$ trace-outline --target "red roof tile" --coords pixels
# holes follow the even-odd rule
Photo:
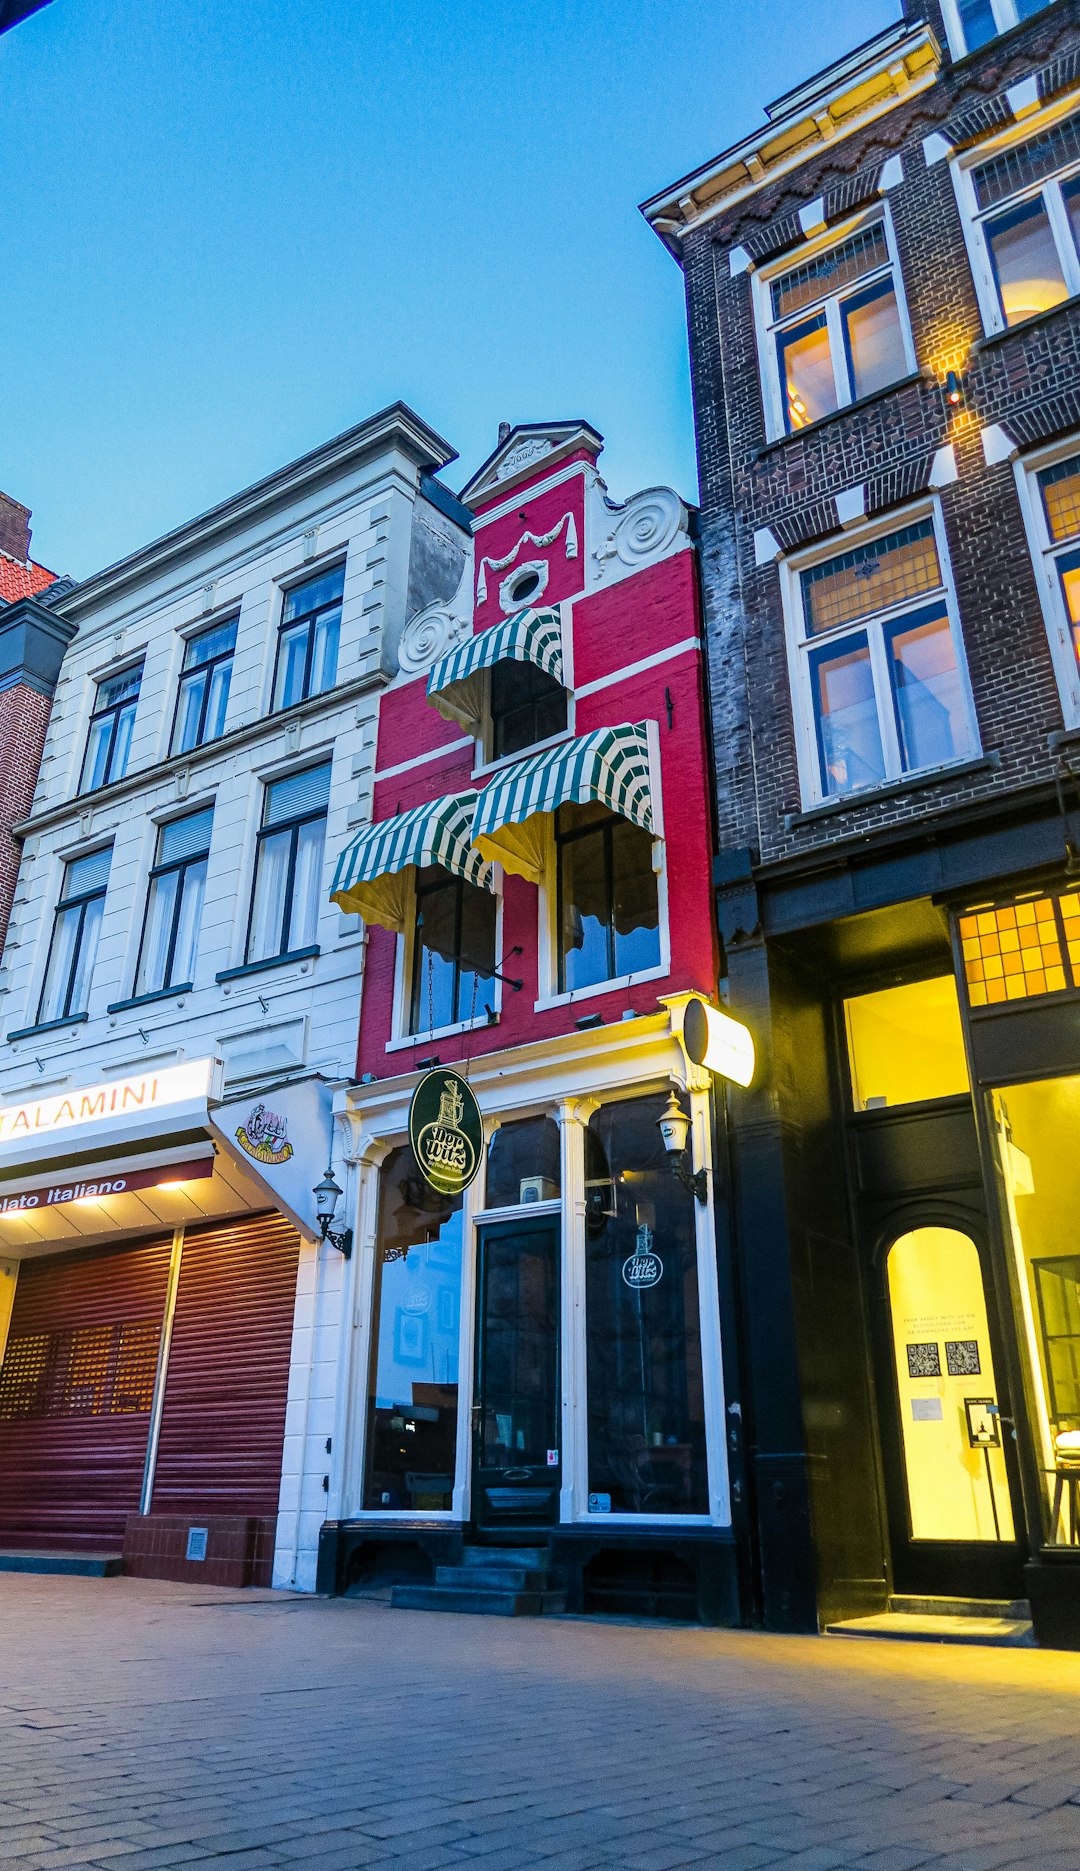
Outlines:
[[[0,552],[0,601],[9,602],[38,593],[55,581],[56,575],[34,561],[20,562]]]

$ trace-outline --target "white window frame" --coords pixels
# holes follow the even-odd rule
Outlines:
[[[779,562],[786,631],[790,689],[803,806],[856,804],[882,790],[942,774],[981,756],[981,743],[940,503],[935,499],[887,512],[867,526],[832,535],[812,549]],[[863,618],[852,619],[814,638],[806,633],[801,574],[815,565],[892,534],[928,518],[932,520],[946,608],[970,732],[970,747],[952,760],[933,767],[907,769],[903,767],[884,640],[884,628],[907,613],[927,607],[936,594],[926,592]],[[871,785],[846,792],[826,792],[821,777],[811,670],[811,653],[854,633],[867,633],[879,728],[886,769],[885,777]]]
[[[396,1052],[488,1027],[490,1023],[484,1011],[473,1018],[413,1033],[408,1030],[416,936],[416,899],[414,866],[408,889],[409,909],[406,931],[396,937],[392,1022],[392,1038],[386,1043],[385,1052]],[[496,977],[494,983],[493,1011],[497,1022],[502,1016],[503,981],[499,978],[505,967],[503,956],[503,870],[496,864],[493,868],[493,880],[496,903],[495,960]]]
[[[567,727],[553,735],[510,754],[497,757],[493,755],[494,729],[491,706],[491,666],[484,670],[484,693],[482,733],[474,742],[473,779],[484,778],[518,762],[555,747],[574,737],[576,730],[576,702],[574,688],[574,658],[572,616],[572,605],[564,600],[548,608],[557,608],[560,613],[563,653],[563,685],[567,699]],[[536,608],[544,608],[542,599],[537,595]]]
[[[1056,542],[1051,539],[1038,478],[1039,473],[1073,456],[1080,460],[1080,435],[1075,434],[1035,453],[1018,459],[1013,464],[1026,533],[1056,675],[1064,720],[1068,728],[1080,727],[1080,665],[1073,647],[1072,632],[1057,567],[1058,558],[1080,549],[1080,532],[1072,541]]]
[[[1025,320],[1011,327],[1006,324],[986,230],[986,223],[1038,196],[1043,198],[1067,289],[1067,299],[1080,294],[1080,262],[1061,192],[1061,182],[1080,175],[1080,159],[1039,183],[1029,184],[986,210],[978,207],[972,171],[1012,147],[1022,144],[1080,110],[1080,91],[1074,91],[1045,110],[1027,115],[1005,132],[952,159],[950,165],[972,274],[986,335],[1024,329]]]
[[[942,0],[942,7],[948,40],[954,51],[954,58],[967,57],[968,49],[958,7],[955,0]],[[1014,0],[989,0],[995,21],[997,35],[1001,35],[1021,23],[1016,10]],[[989,40],[974,50],[985,50],[993,42]],[[1051,0],[1043,0],[1043,7],[1050,5]],[[1037,13],[1027,17],[1036,18]]]
[[[840,310],[842,301],[859,293],[876,280],[890,275],[895,294],[908,374],[915,374],[917,363],[890,205],[885,200],[806,242],[770,266],[753,273],[754,321],[767,434],[770,441],[801,433],[787,430],[784,402],[785,396],[777,352],[776,335],[790,324],[795,326],[817,311],[825,310],[838,404],[836,413],[855,402],[849,369]],[[851,236],[876,223],[883,227],[888,254],[888,267],[867,276],[865,280],[806,305],[788,319],[772,319],[771,288],[786,273],[845,243]]]

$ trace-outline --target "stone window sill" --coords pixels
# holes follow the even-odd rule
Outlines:
[[[789,445],[813,436],[844,418],[867,408],[897,392],[921,382],[934,380],[921,370],[916,371],[852,402],[845,404],[802,429],[781,435],[768,441],[755,451],[753,459],[759,461]]]
[[[111,1014],[137,1008],[170,998],[182,996],[192,991],[193,983],[189,981],[109,1004],[106,1011]]]
[[[318,943],[304,948],[251,962],[218,972],[214,979],[219,983],[225,983],[268,970],[318,957],[321,951]]]
[[[24,1039],[54,1032],[79,1024],[86,1023],[89,1019],[89,1012],[77,1013],[62,1019],[40,1023],[9,1032],[6,1036],[8,1042]]]
[[[995,751],[960,762],[911,775],[872,788],[868,788],[810,806],[798,812],[785,815],[784,830],[791,830],[842,814],[857,812],[864,806],[886,802],[895,797],[902,797],[910,792],[947,784],[981,773],[993,772],[1000,768],[1000,754]]]

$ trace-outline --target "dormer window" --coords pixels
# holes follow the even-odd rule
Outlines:
[[[491,757],[498,759],[518,753],[548,740],[567,730],[567,690],[559,682],[532,663],[504,661],[495,664],[490,672]]]
[[[1043,10],[1050,0],[944,0],[947,26],[956,57],[961,57],[978,49],[1003,32]]]

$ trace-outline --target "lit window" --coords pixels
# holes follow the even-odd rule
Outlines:
[[[246,958],[249,963],[312,948],[316,941],[331,768],[329,762],[271,783],[265,788],[263,822],[259,832]]]
[[[63,889],[56,908],[46,973],[38,1013],[38,1023],[45,1024],[83,1016],[87,1010],[91,979],[95,963],[111,860],[111,848],[106,848],[69,862],[65,867]]]
[[[1036,895],[1006,906],[978,908],[959,917],[959,933],[968,998],[972,1007],[983,1007],[1060,991],[1080,982],[1080,893],[1069,892],[1058,895]]]
[[[345,568],[344,563],[286,592],[278,643],[273,706],[275,710],[287,708],[303,700],[331,689],[336,684]]]
[[[189,639],[185,646],[171,750],[174,754],[188,751],[215,739],[223,733],[229,694],[238,622],[235,618],[226,623],[212,626]]]
[[[1007,329],[1048,310],[1080,292],[1080,113],[1075,113],[961,170],[962,188],[985,258],[985,269],[975,268],[990,329]]]
[[[412,1033],[428,1032],[483,1016],[493,1005],[496,928],[496,899],[493,894],[447,872],[438,864],[416,872],[416,921],[413,951],[410,1027]]]
[[[947,765],[974,753],[976,742],[957,629],[945,583],[934,521],[930,516],[801,570],[793,582],[802,693],[808,716],[804,757],[813,793],[822,798],[843,795],[912,773]]]
[[[878,219],[826,250],[770,279],[767,286],[767,347],[775,433],[794,432],[906,376],[915,367],[898,300],[895,263],[883,218]]]
[[[164,825],[159,832],[157,859],[151,878],[135,988],[136,996],[192,985],[205,889],[213,810],[208,808]]]
[[[143,666],[139,664],[98,684],[91,720],[79,788],[80,793],[90,792],[122,778],[126,775]]]
[[[943,0],[949,34],[957,57],[973,52],[1001,33],[1032,16],[1049,4],[1051,0]]]
[[[657,878],[653,868],[653,839],[647,831],[607,812],[603,807],[564,805],[557,811],[555,827],[558,872],[559,990],[571,991],[658,967],[661,958]]]
[[[844,1002],[853,1102],[857,1111],[880,1109],[968,1093],[969,1083],[955,979],[950,974],[860,995]]]

